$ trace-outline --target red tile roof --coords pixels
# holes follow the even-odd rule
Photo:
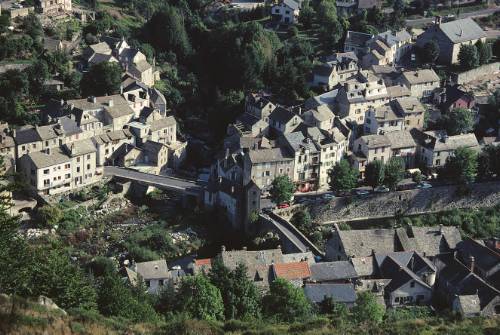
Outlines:
[[[274,274],[279,278],[287,279],[288,280],[301,279],[310,277],[311,273],[308,262],[293,262],[291,263],[279,263],[273,265]]]
[[[209,258],[205,258],[207,259],[196,259],[195,261],[195,265],[200,266],[209,265],[210,267],[211,263],[211,260],[213,259]]]

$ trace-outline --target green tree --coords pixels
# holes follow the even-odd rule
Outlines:
[[[293,215],[290,221],[296,227],[301,231],[307,235],[312,234],[314,230],[314,227],[312,223],[312,219],[310,214],[308,210],[304,209],[297,212]]]
[[[299,22],[307,29],[311,29],[313,21],[316,15],[316,13],[309,1],[304,1],[304,2],[300,11],[299,18]]]
[[[469,148],[465,148],[461,147],[461,148],[456,149],[453,155],[448,157],[444,169],[446,176],[453,179],[458,183],[463,185],[467,185],[475,181],[477,174],[478,164],[477,157],[477,153],[473,150]]]
[[[443,116],[442,116],[441,120],[445,129],[446,129],[448,135],[452,136],[456,135],[463,134],[470,132],[473,128],[474,124],[474,116],[473,112],[469,109],[463,108],[457,108],[452,110]]]
[[[460,65],[464,70],[469,70],[475,68],[479,65],[479,57],[477,49],[474,45],[461,44],[459,52],[458,57]]]
[[[385,172],[385,167],[383,162],[379,160],[378,160],[370,162],[366,167],[365,174],[365,179],[366,183],[374,188],[383,185]]]
[[[440,53],[440,50],[439,45],[436,40],[432,40],[426,43],[425,43],[423,47],[417,50],[420,57],[422,63],[427,63],[434,64],[438,58]]]
[[[186,26],[184,17],[179,9],[169,5],[165,5],[162,10],[156,12],[144,26],[142,32],[143,38],[159,52],[166,52],[171,51],[175,53],[179,59],[184,59],[192,54],[192,48],[189,36],[186,30]]]
[[[276,177],[273,181],[271,185],[270,192],[270,196],[272,200],[275,204],[281,204],[290,201],[292,197],[295,190],[295,186],[291,180],[287,175],[283,175]]]
[[[391,157],[385,167],[385,175],[384,182],[391,190],[395,190],[399,182],[403,179],[405,170],[405,164],[404,160],[400,157]]]
[[[38,215],[44,226],[52,228],[53,227],[59,223],[63,217],[63,213],[62,211],[59,207],[51,205],[45,205],[38,209]]]
[[[488,43],[484,43],[480,40],[478,40],[475,45],[479,59],[479,65],[487,64],[491,59],[493,55],[492,54],[492,49],[490,44]]]
[[[373,293],[366,291],[364,292],[360,292],[357,297],[355,306],[352,308],[352,312],[354,319],[358,322],[380,323],[384,317],[385,311],[384,307],[377,302],[376,298]]]
[[[99,310],[104,316],[119,316],[133,321],[140,322],[155,321],[160,319],[149,302],[148,298],[144,292],[144,287],[140,286],[136,289],[129,287],[120,277],[117,273],[107,273],[98,280],[98,299],[97,299]]]
[[[353,188],[357,186],[358,179],[359,173],[356,169],[352,168],[349,163],[346,159],[342,159],[330,170],[328,171],[329,177],[329,185],[332,190],[336,192],[342,192],[349,191]]]
[[[415,183],[420,184],[422,182],[423,178],[422,173],[419,171],[417,171],[412,174],[412,179]]]
[[[83,96],[97,96],[110,95],[118,93],[120,88],[121,82],[122,69],[118,64],[114,63],[103,62],[92,66],[88,72],[84,74],[80,83]]]
[[[212,266],[209,277],[212,283],[218,288],[221,293],[224,307],[225,319],[257,319],[260,315],[260,297],[256,287],[248,278],[247,273],[247,269],[243,264],[239,264],[234,270],[230,270],[225,267],[220,260],[216,260]]]
[[[221,294],[218,288],[213,285],[204,275],[195,275],[197,276],[184,277],[182,281],[177,295],[180,309],[189,315],[194,318],[205,320],[222,320],[224,317],[224,306]]]
[[[284,279],[278,278],[271,283],[269,293],[263,298],[263,310],[268,317],[275,318],[280,321],[287,322],[302,320],[304,320],[312,315],[312,307],[306,297],[302,288],[296,287],[286,280]]]

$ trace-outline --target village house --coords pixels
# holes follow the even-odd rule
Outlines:
[[[8,123],[4,123],[0,122],[0,156],[4,159],[4,163],[9,164],[15,164],[14,162],[16,158],[16,144],[14,138],[12,137],[12,133],[9,127]]]
[[[138,285],[141,281],[146,287],[149,294],[158,294],[168,284],[172,277],[165,260],[161,258],[161,260],[134,263],[129,267],[125,267],[125,269],[128,281],[134,286]]]
[[[339,110],[339,116],[348,118],[359,125],[365,124],[365,113],[370,107],[374,108],[382,105],[389,101],[389,98],[387,90],[383,80],[378,78],[368,71],[360,71],[355,78],[346,81],[340,89],[337,98]]]
[[[311,275],[310,267],[307,261],[299,261],[301,262],[277,263],[272,264],[272,277],[275,279],[279,278],[284,279],[290,282],[297,287],[302,287],[305,280],[309,279]]]
[[[403,130],[404,126],[404,117],[400,114],[395,111],[390,103],[375,108],[371,108],[366,112],[364,128],[366,134],[384,134],[395,131]]]
[[[352,263],[348,261],[335,261],[331,262],[321,262],[310,265],[311,275],[309,279],[310,282],[319,283],[346,283],[356,279],[358,276]]]
[[[317,128],[308,128],[307,131],[308,136],[312,139],[320,151],[319,158],[320,163],[319,166],[319,181],[318,188],[323,188],[328,186],[329,174],[329,170],[331,169],[343,158],[347,151],[349,145],[348,140],[348,136],[346,136],[340,127],[336,125],[336,126],[327,132]]]
[[[52,125],[45,126],[28,126],[15,130],[13,133],[14,140],[16,144],[16,158],[19,159],[24,155],[29,153],[36,152],[59,147],[62,143],[64,134],[59,127]]]
[[[479,144],[474,133],[451,136],[448,136],[445,130],[429,131],[424,132],[414,129],[411,132],[416,141],[418,146],[417,151],[418,161],[429,171],[433,171],[444,166],[448,157],[454,154],[454,151],[460,147],[469,148],[475,150],[479,150]]]
[[[39,8],[40,12],[46,15],[56,15],[60,13],[67,12],[71,12],[72,10],[72,1],[70,0],[37,0],[37,8]]]
[[[420,69],[422,70],[410,71],[404,71],[401,75],[399,79],[399,83],[407,87],[411,91],[411,96],[420,99],[426,100],[432,97],[434,90],[440,87],[440,79],[438,75],[431,69]]]
[[[312,127],[317,127],[320,129],[328,131],[333,128],[333,124],[335,117],[335,115],[331,109],[328,105],[320,105],[303,113],[302,118],[304,119],[304,123]]]
[[[354,52],[358,59],[362,59],[363,56],[369,52],[369,48],[367,44],[375,35],[364,33],[351,31],[347,31],[347,32],[344,44],[344,52]]]
[[[364,178],[364,172],[367,164],[378,159],[384,163],[388,162],[391,156],[391,149],[390,151],[391,144],[388,138],[384,135],[366,135],[354,140],[353,153],[351,159],[355,168],[360,172],[361,178]]]
[[[302,2],[301,0],[282,0],[277,4],[273,5],[271,8],[271,16],[276,20],[282,23],[288,24],[292,24],[296,23],[299,15]]]
[[[399,63],[403,57],[408,55],[412,47],[412,37],[405,29],[394,33],[390,31],[388,31],[378,34],[369,41],[367,43],[370,50],[362,59],[363,67],[368,68],[373,65],[394,65]]]
[[[473,94],[467,92],[463,89],[457,86],[446,86],[439,91],[435,93],[434,99],[434,103],[440,107],[441,111],[445,113],[457,108],[471,109],[475,107],[475,99]]]
[[[102,177],[103,172],[101,167],[96,167],[96,153],[97,151],[93,143],[90,139],[85,139],[83,140],[77,141],[70,144],[64,144],[62,148],[66,155],[71,158],[71,172],[72,180],[71,187],[74,189],[92,184],[100,180]]]
[[[479,41],[486,42],[486,34],[476,22],[471,18],[458,19],[450,22],[442,23],[441,17],[436,17],[435,24],[418,36],[416,43],[419,48],[424,48],[426,43],[435,40],[439,46],[439,53],[438,62],[445,64],[453,64],[458,63],[458,56],[461,45],[472,45]]]
[[[112,163],[112,159],[113,155],[118,148],[125,144],[135,145],[135,138],[129,130],[130,129],[122,129],[124,130],[111,131],[92,137],[92,141],[96,147],[96,162],[97,166],[101,166],[106,165]]]
[[[282,107],[278,107],[273,110],[269,116],[269,124],[276,134],[284,134],[292,132],[302,123],[302,119],[295,113],[289,110]]]
[[[266,122],[270,121],[268,118],[271,113],[277,106],[270,101],[268,96],[263,93],[249,93],[245,98],[245,112],[252,115],[257,118]]]
[[[353,307],[355,305],[356,297],[356,293],[354,289],[354,285],[350,283],[306,283],[304,287],[304,292],[308,300],[316,305],[320,305],[325,299],[331,298],[335,303],[339,303],[344,305],[349,308]]]
[[[389,132],[385,134],[390,143],[391,157],[398,157],[402,158],[405,163],[405,169],[411,169],[416,167],[417,163],[416,157],[417,153],[417,143],[413,137],[410,131],[406,130],[401,130],[399,131]]]
[[[424,125],[425,113],[425,109],[423,105],[419,102],[417,98],[413,97],[402,97],[391,101],[391,106],[392,104],[394,110],[403,115],[404,121],[404,126],[403,130],[409,130],[415,128],[422,129]]]
[[[354,52],[346,52],[342,53],[337,53],[324,59],[322,64],[316,65],[313,69],[313,75],[312,86],[316,86],[325,87],[330,90],[340,83],[355,75],[358,70],[358,59]]]
[[[264,191],[269,189],[273,180],[278,176],[283,175],[288,175],[291,180],[293,180],[294,166],[294,156],[284,148],[279,147],[277,148],[268,148],[264,149],[250,150],[244,153],[244,184],[248,184],[252,179],[258,187]]]
[[[383,229],[349,230],[351,231],[340,230],[336,226],[332,236],[327,242],[326,247],[326,259],[331,261],[338,260],[346,260],[361,257],[368,257],[376,253],[389,253],[397,251],[415,251],[428,258],[434,257],[440,254],[453,252],[461,240],[460,232],[456,227],[452,226],[422,227],[414,227],[390,229]]]

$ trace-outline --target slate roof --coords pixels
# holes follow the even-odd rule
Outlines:
[[[58,124],[60,124],[62,130],[66,136],[73,136],[71,135],[82,133],[83,131],[78,125],[76,121],[77,120],[75,120],[69,116],[64,116],[59,118],[58,119]]]
[[[500,254],[499,254],[486,246],[479,243],[467,237],[466,239],[458,243],[457,246],[461,258],[463,262],[467,262],[470,256],[474,257],[476,266],[487,272],[500,264]],[[500,268],[496,271],[500,272]]]
[[[153,67],[145,60],[142,60],[132,65],[132,67],[136,68],[141,73]]]
[[[418,146],[410,131],[404,130],[399,130],[397,131],[393,131],[385,133],[385,135],[388,139],[391,144],[391,148],[392,150],[397,149],[410,148]]]
[[[318,64],[320,65],[315,65],[313,69],[313,74],[320,76],[330,76],[333,70],[333,68],[331,65],[325,64]]]
[[[70,162],[72,160],[68,156],[63,153],[58,149],[53,149],[50,154],[43,152],[34,152],[27,155],[38,169],[46,168],[52,166]]]
[[[270,249],[266,250],[252,251],[245,250],[223,251],[221,253],[221,258],[224,265],[230,269],[234,269],[240,263],[244,264],[248,266],[253,265],[269,265],[275,263],[283,263],[283,255],[280,249]]]
[[[407,97],[411,96],[411,92],[406,86],[394,85],[396,86],[391,86],[387,87],[387,92],[389,97],[394,99],[395,98],[403,97]]]
[[[121,95],[117,94],[115,95],[96,97],[96,103],[92,102],[91,98],[83,99],[68,100],[66,104],[71,105],[76,109],[83,110],[81,111],[98,110],[102,109],[105,107],[109,107],[108,105],[110,100],[114,100],[113,101],[114,108],[121,105],[126,106],[130,108],[127,102]],[[133,109],[132,112],[133,114]]]
[[[290,8],[294,10],[296,10],[300,8],[300,3],[294,0],[283,0],[283,3]]]
[[[346,42],[344,43],[348,43],[354,45],[358,47],[365,47],[367,42],[373,37],[373,35],[365,33],[350,31],[348,31],[346,37]]]
[[[440,80],[439,76],[431,69],[420,69],[422,70],[410,71],[404,71],[402,74],[406,81],[412,85],[416,85],[425,83],[430,82],[439,82]]]
[[[303,132],[294,132],[283,135],[283,137],[289,145],[294,152],[298,152],[303,149],[309,150],[311,153],[319,151],[318,150],[318,149],[312,140],[306,137],[301,133]]]
[[[407,230],[401,228],[396,230],[399,241],[403,247],[404,250],[414,250],[431,257],[441,253],[450,251],[450,249],[455,249],[457,245],[461,240],[461,236],[457,227],[451,226],[435,226],[433,227],[411,227]]]
[[[28,128],[24,129],[20,129],[16,131],[15,136],[14,138],[17,145],[18,145],[40,141],[41,141],[41,137],[35,129],[36,128]]]
[[[322,121],[326,121],[334,118],[336,116],[335,115],[332,110],[328,105],[320,105],[315,108],[308,111],[305,113],[310,113],[312,117],[321,122]]]
[[[136,271],[144,280],[169,278],[169,272],[166,261],[163,259],[160,260],[136,263]]]
[[[335,261],[333,262],[325,262],[317,263],[310,265],[311,275],[311,280],[317,282],[329,281],[342,280],[350,279],[358,277],[353,265],[348,261]]]
[[[390,46],[391,46],[400,42],[411,40],[411,35],[404,29],[395,33],[389,30],[385,32],[380,33],[376,36],[383,39],[385,43],[386,43]]]
[[[361,137],[366,144],[368,148],[372,148],[385,147],[392,145],[391,144],[387,137],[384,135],[366,135]]]
[[[476,137],[473,133],[451,136],[447,136],[446,131],[441,130],[422,132],[416,129],[411,129],[412,134],[418,143],[422,146],[435,151],[451,151],[455,150],[460,147],[476,148],[480,147]]]
[[[151,125],[151,131],[155,131],[160,130],[165,128],[176,124],[176,122],[175,117],[171,116],[168,116],[168,117],[157,120],[154,121]]]
[[[307,298],[311,301],[315,303],[320,303],[327,297],[331,297],[335,302],[351,304],[355,303],[356,297],[356,293],[354,289],[353,284],[312,284],[307,283],[304,288],[304,292]]]
[[[156,157],[159,153],[165,146],[164,144],[158,142],[150,141],[149,140],[142,144],[142,149],[149,154],[150,154]]]
[[[273,110],[269,116],[269,119],[275,120],[285,124],[287,123],[291,120],[297,115],[293,112],[289,110],[279,106]]]
[[[428,284],[424,282],[412,271],[405,266],[403,266],[391,257],[393,256],[387,256],[383,262],[380,268],[383,277],[391,278],[391,282],[386,286],[386,291],[391,292],[396,290],[407,283],[413,281],[418,283],[425,288],[431,290],[431,288]]]
[[[477,294],[473,294],[471,295],[460,295],[457,297],[458,301],[457,300],[458,305],[463,313],[466,315],[479,315],[480,311],[481,311],[480,300]]]
[[[260,163],[293,160],[293,158],[289,154],[284,148],[278,147],[280,148],[261,149],[255,150],[251,150],[247,153],[250,160],[253,164]]]
[[[352,263],[357,275],[360,277],[370,276],[374,275],[375,271],[374,260],[373,256],[370,256],[366,257],[356,257],[351,259],[351,263]]]
[[[283,254],[283,263],[299,262],[304,261],[308,263],[310,265],[315,263],[315,259],[313,253],[309,251],[305,252],[293,253],[287,254]]]
[[[375,118],[378,119],[383,122],[398,120],[402,120],[403,116],[396,113],[393,109],[390,104],[386,104],[381,106],[377,107],[373,110],[375,115]]]
[[[380,3],[379,0],[358,0],[358,9],[370,9],[374,7],[380,7]]]
[[[413,97],[409,96],[411,97],[404,97],[398,98],[393,101],[393,103],[400,111],[406,113],[404,114],[424,113],[425,111],[424,107],[417,98]]]
[[[272,265],[274,275],[278,278],[282,278],[288,280],[292,280],[305,279],[311,277],[311,273],[308,262],[292,262],[290,263],[276,263]]]
[[[378,252],[392,252],[395,248],[395,233],[393,229],[370,229],[366,230],[336,230],[341,240],[344,249],[347,256],[352,256],[356,257],[363,256],[370,256],[373,251]]]
[[[91,153],[97,151],[95,146],[91,139],[86,139],[78,141],[77,141],[70,143],[64,144],[63,148],[69,156],[74,157],[75,157]]]
[[[466,41],[478,39],[486,37],[486,34],[476,22],[470,18],[465,18],[444,23],[440,24],[438,29],[440,29],[447,38],[454,44],[459,43]]]

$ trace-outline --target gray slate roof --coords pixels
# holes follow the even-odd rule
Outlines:
[[[348,261],[335,261],[333,262],[323,262],[310,265],[311,275],[310,279],[317,282],[330,281],[348,279],[354,278],[358,277],[354,268],[352,264]]]
[[[353,284],[305,284],[304,290],[306,297],[311,301],[315,303],[319,303],[323,301],[326,297],[331,297],[335,302],[346,303],[351,304],[355,302],[356,298],[356,294],[354,290]]]
[[[293,159],[286,150],[280,147],[281,148],[262,149],[254,150],[250,150],[248,154],[249,159],[253,164],[260,163],[271,162],[282,161],[293,160]]]
[[[281,123],[285,123],[289,122],[292,118],[296,116],[297,115],[293,112],[282,107],[278,107],[273,110],[273,112],[269,115],[269,119],[275,120],[281,122]]]
[[[27,155],[38,169],[46,168],[52,166],[70,162],[71,161],[70,157],[69,157],[57,149],[53,149],[50,154],[43,152],[34,152]]]
[[[163,259],[161,260],[153,261],[136,263],[136,271],[144,280],[169,278],[169,272],[166,261]]]
[[[476,22],[470,18],[465,18],[444,23],[440,24],[439,28],[450,41],[454,43],[458,43],[466,41],[478,39],[486,37],[486,34]]]

